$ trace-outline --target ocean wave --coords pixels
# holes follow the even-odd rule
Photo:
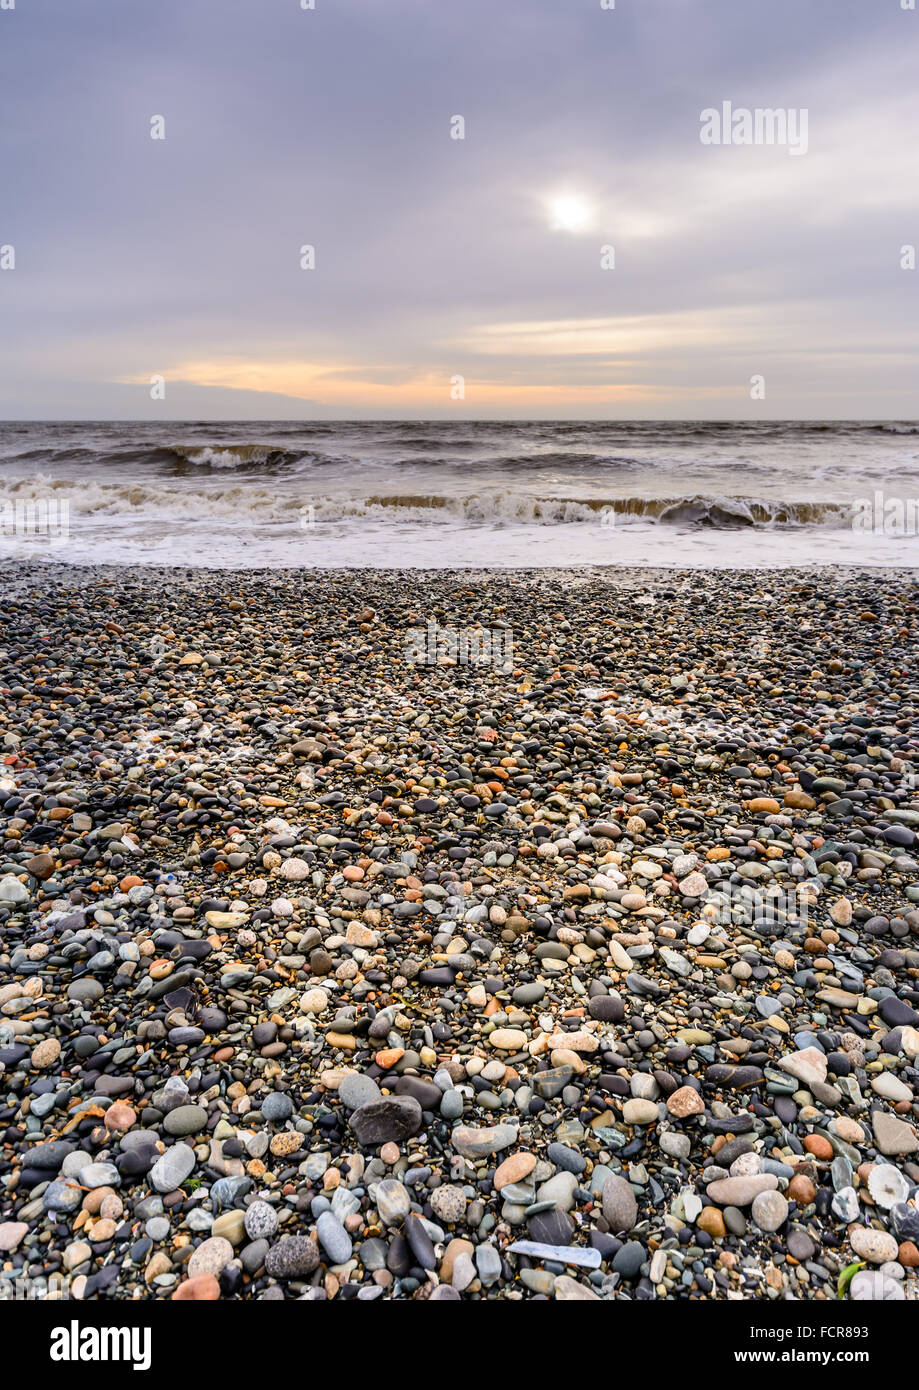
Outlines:
[[[727,495],[709,496],[700,494],[666,497],[546,497],[509,489],[493,489],[457,494],[379,492],[357,496],[318,494],[289,481],[283,486],[256,486],[251,481],[197,488],[153,480],[113,483],[96,480],[54,479],[40,476],[0,481],[0,504],[66,498],[72,517],[142,517],[153,521],[219,519],[240,525],[286,523],[303,526],[306,513],[309,525],[374,521],[380,524],[469,525],[499,528],[511,525],[656,525],[687,529],[710,528],[718,530],[851,527],[854,505],[848,502],[783,501]]]
[[[217,470],[242,468],[255,465],[266,465],[270,467],[299,462],[308,451],[283,448],[270,444],[203,444],[169,444],[166,451],[181,462],[198,467]]]
[[[555,470],[602,469],[633,469],[647,466],[647,461],[627,454],[613,454],[580,449],[553,449],[488,455],[463,463],[463,468],[481,468],[486,471],[492,469],[496,471],[520,469],[531,471],[535,469],[550,468]]]
[[[314,469],[337,469],[359,477],[369,470],[377,477],[433,470],[431,483],[412,484],[430,491],[456,475],[470,475],[499,487],[517,478],[531,491],[604,489],[620,491],[619,478],[627,473],[637,494],[643,473],[653,474],[653,489],[668,475],[674,487],[732,494],[742,478],[754,490],[757,477],[786,477],[795,493],[827,471],[841,480],[857,472],[862,477],[916,469],[919,424],[914,421],[461,421],[284,421],[253,424],[203,421],[168,425],[139,422],[0,423],[0,470],[14,472],[40,469],[54,476],[69,472],[103,478],[109,473],[189,479],[227,473],[249,476],[309,475]]]
[[[471,521],[516,522],[542,524],[616,522],[644,522],[677,526],[707,526],[719,529],[758,527],[847,526],[852,520],[852,505],[848,503],[781,502],[765,499],[695,495],[672,498],[623,497],[615,498],[543,498],[506,491],[459,497],[417,494],[375,495],[347,506],[426,512],[444,512],[448,517]]]
[[[613,503],[614,510],[642,517],[650,517],[664,524],[712,526],[721,529],[743,527],[787,527],[820,526],[836,528],[849,525],[853,514],[853,504],[848,502],[817,502],[809,501],[787,502],[731,496],[710,497],[694,495],[672,499],[628,499],[625,504]]]

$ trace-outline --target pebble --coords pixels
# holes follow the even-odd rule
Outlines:
[[[632,1098],[625,1102],[622,1109],[623,1120],[629,1125],[642,1126],[656,1123],[658,1116],[658,1107],[654,1102],[639,1098]]]
[[[350,1259],[352,1251],[352,1241],[343,1225],[330,1210],[320,1214],[317,1223],[318,1240],[330,1263],[334,1265],[344,1264]]]
[[[709,1183],[706,1188],[707,1194],[711,1200],[723,1206],[744,1207],[750,1205],[757,1196],[778,1187],[778,1179],[772,1174],[755,1174],[747,1176],[742,1175],[718,1179]]]
[[[283,1236],[278,1242],[270,1247],[265,1258],[265,1267],[268,1274],[279,1279],[292,1279],[309,1275],[318,1267],[320,1260],[319,1248],[316,1242],[307,1236],[301,1235]]]
[[[753,1199],[751,1206],[751,1216],[756,1225],[762,1230],[770,1233],[776,1231],[784,1224],[788,1214],[788,1203],[783,1195],[776,1191],[764,1191],[757,1194]]]
[[[171,1146],[154,1164],[149,1173],[150,1184],[158,1192],[167,1193],[177,1189],[193,1171],[196,1161],[194,1152],[189,1146],[179,1143]]]
[[[0,1226],[0,1252],[9,1252],[15,1250],[16,1248],[29,1232],[29,1225],[24,1222],[2,1222]]]
[[[436,1188],[431,1195],[431,1205],[437,1218],[448,1225],[455,1225],[461,1221],[465,1214],[467,1202],[463,1189],[455,1185],[445,1184]]]
[[[361,1073],[353,1072],[345,1075],[339,1083],[337,1090],[339,1098],[349,1111],[359,1110],[364,1105],[374,1104],[382,1100],[382,1094],[376,1081],[372,1078]]]
[[[898,1246],[895,1238],[888,1232],[857,1225],[849,1229],[849,1240],[855,1254],[865,1260],[878,1264],[883,1264],[897,1259]]]
[[[603,1183],[602,1194],[602,1205],[603,1215],[611,1231],[616,1232],[630,1231],[636,1223],[638,1214],[637,1202],[631,1185],[623,1178],[612,1173]]]
[[[206,1239],[196,1247],[188,1261],[187,1266],[189,1277],[194,1278],[200,1275],[218,1276],[223,1269],[233,1258],[233,1247],[225,1237],[213,1236]]]
[[[244,1216],[245,1231],[251,1240],[255,1241],[272,1238],[278,1228],[278,1216],[273,1206],[264,1200],[256,1200],[247,1207]]]

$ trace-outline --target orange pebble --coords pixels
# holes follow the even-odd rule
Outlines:
[[[833,1148],[829,1141],[821,1136],[817,1135],[808,1135],[804,1141],[804,1148],[818,1159],[829,1161],[833,1156]]]
[[[401,1059],[404,1054],[404,1049],[398,1048],[382,1049],[376,1054],[374,1059],[377,1065],[383,1069],[387,1070],[394,1066]]]
[[[211,1274],[203,1274],[186,1280],[179,1284],[172,1297],[172,1301],[217,1301],[220,1297],[220,1286],[215,1276]]]

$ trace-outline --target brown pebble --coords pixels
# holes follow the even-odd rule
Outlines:
[[[82,1209],[92,1215],[98,1214],[106,1197],[116,1195],[113,1188],[104,1186],[93,1189],[86,1193],[81,1205]]]
[[[121,1102],[116,1102],[109,1107],[105,1114],[104,1124],[106,1129],[124,1132],[132,1128],[137,1119],[136,1113],[131,1106]]]
[[[722,1212],[717,1208],[710,1206],[705,1206],[697,1219],[696,1224],[698,1228],[706,1232],[713,1238],[720,1238],[726,1236],[726,1229]]]
[[[705,1110],[704,1102],[699,1094],[692,1086],[687,1085],[679,1088],[668,1097],[666,1104],[667,1111],[678,1118],[686,1118],[692,1115],[701,1113]]]
[[[505,1186],[523,1181],[530,1173],[536,1165],[537,1161],[536,1155],[522,1151],[510,1156],[499,1165],[494,1175],[493,1184],[496,1191],[500,1191]]]
[[[813,1182],[806,1176],[802,1174],[796,1174],[790,1181],[787,1189],[786,1196],[804,1207],[814,1201],[816,1193],[816,1188]]]

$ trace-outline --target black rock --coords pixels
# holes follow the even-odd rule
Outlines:
[[[894,996],[888,996],[880,1001],[880,1013],[885,1022],[892,1027],[906,1025],[915,1027],[919,1022],[919,1014],[904,1001]]]
[[[706,1122],[709,1130],[714,1133],[732,1133],[737,1134],[750,1132],[755,1126],[755,1119],[752,1114],[745,1112],[740,1114],[723,1118],[717,1118],[709,1117]]]
[[[399,1142],[416,1133],[421,1126],[422,1112],[419,1102],[412,1096],[393,1096],[361,1106],[350,1115],[348,1123],[362,1146],[382,1145],[387,1142]]]
[[[396,1095],[414,1097],[424,1110],[438,1110],[444,1093],[433,1083],[414,1076],[403,1076],[396,1081],[393,1088]]]
[[[625,1010],[623,1002],[620,998],[608,995],[603,995],[591,998],[588,1005],[588,1012],[591,1018],[606,1022],[618,1022],[624,1018]]]
[[[418,1263],[424,1270],[432,1270],[436,1268],[436,1256],[433,1244],[425,1228],[420,1216],[414,1212],[410,1212],[405,1221],[405,1229],[407,1240]]]
[[[628,1241],[615,1255],[612,1263],[613,1271],[619,1274],[623,1279],[630,1280],[635,1278],[639,1273],[642,1265],[647,1258],[647,1252],[644,1246],[638,1241]]]
[[[528,1233],[531,1239],[553,1245],[569,1245],[575,1230],[575,1223],[568,1213],[556,1209],[536,1213],[527,1218]]]

